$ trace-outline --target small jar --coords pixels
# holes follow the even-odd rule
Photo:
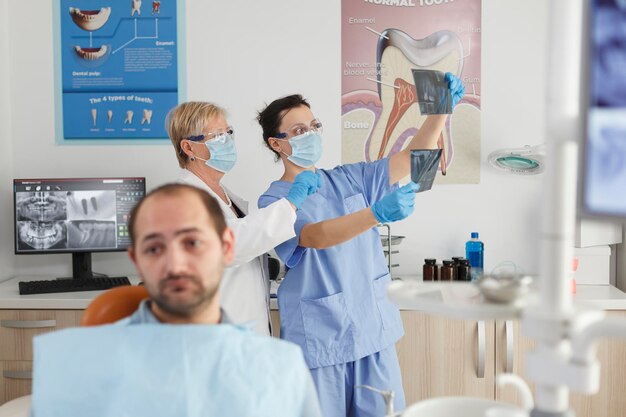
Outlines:
[[[450,260],[443,260],[443,264],[441,268],[440,275],[440,280],[443,281],[452,281],[454,277],[454,261]]]
[[[466,259],[460,256],[456,256],[451,258],[453,262],[454,270],[453,280],[458,280],[458,275],[457,270],[459,263],[460,259]]]
[[[470,270],[471,270],[470,265],[468,260],[464,258],[460,258],[458,261],[456,268],[456,279],[459,281],[471,281],[471,277]]]
[[[439,281],[438,267],[436,264],[436,259],[425,259],[423,267],[423,281]]]

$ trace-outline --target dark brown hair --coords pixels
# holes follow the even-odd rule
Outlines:
[[[135,243],[135,227],[136,219],[144,202],[153,196],[164,195],[168,196],[179,195],[188,192],[197,195],[201,200],[221,241],[226,227],[226,223],[224,215],[217,201],[205,191],[199,188],[190,185],[177,183],[170,183],[158,187],[152,190],[137,203],[131,211],[128,225],[131,242],[132,247]]]
[[[258,112],[257,119],[263,130],[263,139],[266,145],[274,153],[279,160],[279,153],[272,149],[268,141],[270,137],[274,137],[279,133],[279,129],[282,119],[288,110],[302,106],[310,108],[310,104],[299,94],[294,94],[277,99],[272,102],[262,110]]]

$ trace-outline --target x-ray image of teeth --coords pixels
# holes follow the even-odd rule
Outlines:
[[[417,100],[421,114],[450,114],[452,111],[451,98],[447,83],[444,73],[437,71],[412,69],[417,96]]]
[[[85,220],[81,221],[67,221],[67,244],[68,248],[112,248],[116,247],[116,223],[113,221],[98,221]]]
[[[66,248],[67,241],[66,236],[67,235],[66,226],[64,221],[18,221],[17,224],[17,245],[19,250],[29,250],[62,249]]]
[[[594,101],[601,106],[626,106],[626,78],[623,73],[626,66],[626,19],[626,11],[622,10],[624,6],[619,4],[612,4],[604,1],[602,6],[598,7],[594,17],[595,22],[593,38],[595,53],[592,73],[593,77]]]
[[[67,199],[65,193],[52,191],[38,191],[34,192],[20,192],[16,194],[16,217],[18,221],[27,220],[37,222],[50,222],[67,219]]]
[[[605,126],[599,129],[599,135],[593,140],[592,145],[591,155],[596,155],[598,160],[596,165],[598,171],[599,177],[609,182],[614,180],[621,175],[625,173],[626,169],[624,162],[626,151],[626,126],[622,127],[616,126]]]
[[[78,220],[109,221],[116,221],[116,208],[115,191],[111,190],[109,191],[76,191],[68,193],[67,198],[67,220],[74,221]]]

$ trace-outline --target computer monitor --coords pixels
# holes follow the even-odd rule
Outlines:
[[[587,0],[586,7],[584,45],[583,51],[582,114],[584,122],[581,158],[580,193],[580,211],[583,216],[619,219],[623,223],[626,219],[626,0]]]
[[[91,252],[113,252],[126,250],[130,243],[128,227],[129,214],[133,207],[145,194],[145,178],[135,177],[131,178],[79,178],[45,179],[13,179],[14,201],[14,230],[15,254],[41,254],[72,253],[73,279],[88,279],[94,276],[91,266]]]

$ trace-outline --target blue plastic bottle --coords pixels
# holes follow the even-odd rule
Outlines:
[[[465,246],[466,248],[466,257],[469,261],[471,268],[471,278],[473,282],[483,274],[484,246],[483,242],[479,240],[479,234],[476,232],[471,232],[471,240],[467,241]]]

